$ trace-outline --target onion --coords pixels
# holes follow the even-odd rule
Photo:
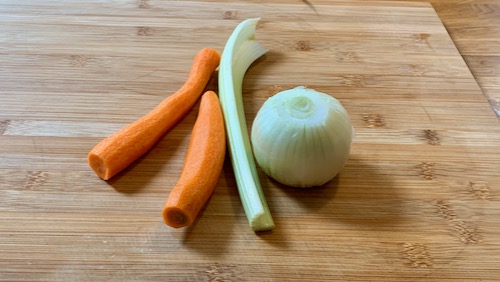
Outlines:
[[[251,140],[256,161],[261,168],[268,176],[285,185],[295,187],[306,187],[321,186],[335,177],[344,166],[349,156],[353,135],[353,129],[348,114],[339,101],[327,94],[301,86],[278,93],[267,100],[259,110],[253,123],[251,131]]]

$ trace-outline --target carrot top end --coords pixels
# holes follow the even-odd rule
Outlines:
[[[165,207],[162,212],[163,218],[166,224],[172,227],[177,228],[183,227],[191,225],[193,220],[189,216],[188,214],[183,211],[183,210],[176,207]]]
[[[103,159],[96,154],[91,152],[88,156],[88,163],[89,165],[94,171],[98,176],[104,180],[108,180],[110,177],[108,169]]]

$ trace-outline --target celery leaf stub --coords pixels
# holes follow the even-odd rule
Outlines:
[[[246,124],[242,95],[242,87],[244,75],[251,64],[268,51],[255,40],[255,32],[259,17],[242,21],[234,30],[224,48],[219,68],[219,95],[227,132],[228,147],[241,201],[250,226],[255,231],[266,231],[274,228],[274,223],[259,180]]]
[[[353,130],[348,113],[339,101],[327,94],[303,87],[297,87],[275,94],[265,102],[257,114],[252,126],[251,139],[255,157],[258,164],[267,175],[279,182],[288,186],[304,188],[323,185],[335,177],[345,165],[349,156],[353,137]]]

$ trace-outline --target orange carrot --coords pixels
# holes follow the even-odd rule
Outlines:
[[[224,161],[226,149],[226,140],[224,124],[222,113],[217,95],[212,91],[207,91],[202,97],[198,116],[193,129],[184,164],[180,177],[176,185],[172,190],[166,202],[162,211],[163,218],[166,224],[175,228],[191,225],[201,209],[206,203],[213,193],[221,172]]]
[[[165,99],[151,111],[146,115],[104,139],[93,148],[88,155],[88,163],[98,176],[105,180],[109,179],[125,168],[145,153],[173,126],[194,106],[207,84],[212,74],[217,67],[220,61],[220,54],[215,50],[206,48],[199,51],[195,57],[187,80],[179,90]]]

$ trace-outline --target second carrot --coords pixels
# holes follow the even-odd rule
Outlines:
[[[217,95],[212,91],[207,91],[202,97],[199,111],[197,119],[193,128],[185,160],[184,166],[177,184],[172,190],[166,202],[162,212],[165,223],[170,226],[176,228],[191,225],[212,194],[218,181],[224,162],[226,150],[226,139],[224,123],[222,112]]]

